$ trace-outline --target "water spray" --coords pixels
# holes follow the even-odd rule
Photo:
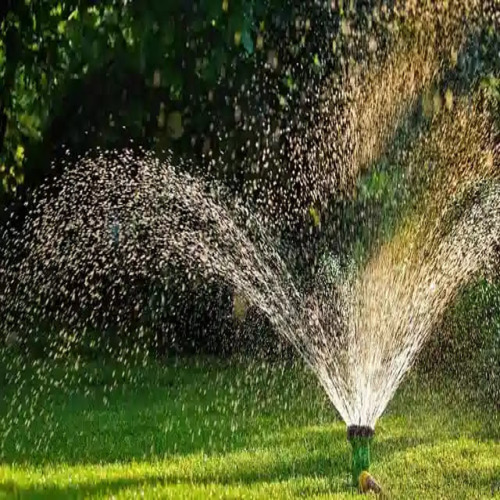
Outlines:
[[[360,492],[365,493],[371,491],[378,494],[382,493],[381,487],[369,473],[370,463],[370,445],[374,435],[374,430],[368,426],[351,425],[347,429],[347,437],[352,447],[352,482],[354,487],[358,488]]]

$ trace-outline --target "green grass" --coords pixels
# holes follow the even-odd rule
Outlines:
[[[54,377],[66,380],[61,386],[38,370],[22,368],[14,380],[4,376],[2,405],[4,446],[0,470],[0,498],[264,498],[351,498],[354,494],[349,485],[349,448],[345,436],[345,426],[325,398],[315,379],[302,368],[284,365],[194,359],[130,369],[122,380],[117,366],[78,366],[71,375],[62,370]],[[492,498],[492,488],[499,487],[497,495],[500,499],[500,427],[495,416],[466,405],[456,394],[424,384],[412,377],[401,389],[377,425],[377,435],[373,447],[372,471],[395,499],[455,499]]]

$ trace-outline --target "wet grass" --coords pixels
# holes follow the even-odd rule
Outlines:
[[[70,378],[64,370],[51,369],[52,381],[38,388],[40,376],[25,368],[16,379],[3,386],[3,454],[0,466],[0,498],[264,498],[350,498],[354,493],[349,484],[349,448],[345,438],[345,427],[325,398],[314,377],[300,367],[274,364],[192,359],[127,369],[122,379],[119,366],[106,364],[80,365]],[[500,428],[498,417],[463,403],[459,394],[449,392],[447,388],[421,383],[414,376],[402,387],[378,425],[374,446],[372,471],[395,499],[440,498],[491,498],[494,492],[500,499]],[[21,404],[11,404],[15,394]],[[58,377],[66,382],[57,384]]]

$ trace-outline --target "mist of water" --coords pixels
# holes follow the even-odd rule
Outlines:
[[[103,325],[121,320],[111,315],[152,277],[168,292],[172,279],[190,280],[189,287],[216,280],[229,284],[247,303],[257,307],[267,316],[277,333],[294,345],[317,376],[329,398],[346,423],[374,426],[426,341],[459,291],[477,274],[495,263],[500,242],[500,193],[497,134],[488,99],[479,91],[469,98],[454,97],[453,103],[433,100],[430,124],[399,150],[394,139],[396,128],[410,129],[409,112],[446,64],[450,49],[422,51],[423,46],[439,47],[438,34],[447,36],[449,45],[460,48],[466,39],[461,15],[476,16],[479,3],[471,2],[430,16],[405,2],[405,16],[418,21],[412,44],[405,38],[388,57],[352,66],[344,81],[322,83],[315,124],[304,137],[290,136],[289,174],[303,187],[303,199],[286,201],[292,205],[271,223],[267,208],[273,207],[273,197],[262,195],[251,204],[229,194],[221,185],[184,173],[181,162],[157,159],[152,153],[128,151],[93,153],[68,166],[54,185],[46,185],[38,191],[22,231],[8,236],[11,243],[2,250],[2,303],[4,331],[24,330],[28,336],[37,336],[39,321],[48,318],[54,323],[68,325],[54,357],[65,357],[78,341],[78,328],[99,317]],[[329,255],[311,282],[304,283],[287,259],[278,229],[311,204],[327,205],[332,192],[355,193],[354,182],[385,151],[392,148],[407,185],[425,186],[417,195],[417,208],[397,224],[393,237],[380,243],[361,264],[344,265]],[[139,321],[146,305],[139,298],[133,305]],[[266,147],[261,162],[273,162],[271,150]],[[377,39],[368,38],[367,43],[376,53]],[[280,189],[279,183],[269,184],[267,190]],[[132,332],[135,325],[122,320]],[[316,148],[306,148],[312,139]]]

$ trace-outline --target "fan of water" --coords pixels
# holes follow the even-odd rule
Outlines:
[[[153,279],[168,291],[173,279],[186,279],[199,286],[214,279],[230,284],[245,301],[263,310],[276,331],[294,345],[314,372],[346,423],[373,427],[455,294],[478,272],[495,263],[500,243],[500,183],[498,138],[492,110],[495,106],[482,91],[469,98],[446,96],[446,103],[432,101],[432,117],[411,137],[411,111],[443,68],[450,49],[422,50],[446,34],[449,45],[460,47],[467,39],[461,20],[482,17],[475,2],[462,2],[460,9],[418,11],[407,1],[402,16],[412,26],[418,26],[415,37],[402,38],[396,50],[384,59],[351,66],[343,81],[322,83],[314,113],[316,123],[303,136],[286,138],[293,152],[286,173],[302,186],[303,198],[286,201],[283,216],[269,215],[273,197],[262,188],[252,203],[231,196],[220,186],[183,172],[182,162],[157,159],[152,153],[127,151],[94,153],[67,167],[58,181],[39,190],[21,233],[10,232],[2,260],[2,331],[34,338],[39,335],[38,326],[46,320],[64,326],[63,340],[52,357],[64,357],[78,341],[78,333],[90,322],[125,324],[139,344],[144,331],[138,326],[147,306],[138,290]],[[415,208],[399,221],[391,238],[378,244],[361,263],[339,264],[334,274],[326,262],[306,284],[287,260],[277,229],[312,204],[326,207],[332,192],[357,193],[352,182],[385,152],[404,175],[399,190],[414,190]],[[133,304],[137,324],[117,313],[127,301]],[[258,162],[265,164],[274,161],[267,147]],[[368,46],[376,50],[377,38],[367,37]],[[395,140],[397,130],[406,137],[403,145]],[[271,194],[276,185],[267,180]],[[314,141],[315,148],[304,147]]]

